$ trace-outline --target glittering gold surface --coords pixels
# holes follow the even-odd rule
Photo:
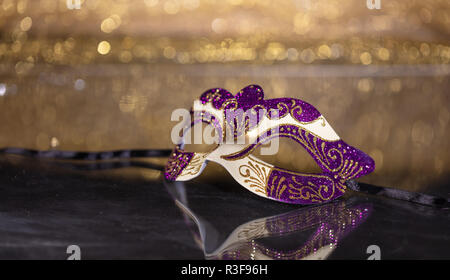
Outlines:
[[[78,1],[35,0],[0,1],[0,147],[11,146],[43,149],[94,150],[126,148],[170,148],[171,113],[173,109],[191,106],[192,100],[210,87],[223,87],[234,92],[247,85],[255,83],[262,86],[268,98],[287,96],[299,98],[315,105],[345,141],[367,152],[375,159],[377,166],[375,173],[362,179],[367,182],[413,190],[421,190],[449,176],[449,119],[450,1],[419,1],[381,0],[381,9],[367,9],[365,0],[332,1],[316,0],[204,0],[80,1],[80,7],[67,5]],[[298,160],[295,144],[284,144],[275,160],[286,167],[305,171],[313,169],[309,161]]]

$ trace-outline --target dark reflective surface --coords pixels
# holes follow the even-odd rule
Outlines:
[[[302,207],[277,203],[257,197],[231,181],[210,182],[204,183],[197,181],[184,184],[164,183],[160,180],[159,171],[145,167],[131,167],[98,171],[75,171],[44,160],[39,161],[12,156],[1,156],[0,164],[0,258],[30,259],[37,258],[66,259],[66,247],[72,244],[80,246],[82,259],[193,259],[214,258],[225,259],[298,258],[365,259],[370,256],[366,252],[368,245],[379,245],[382,259],[437,259],[450,257],[450,222],[448,210],[440,210],[404,202],[352,193],[333,203],[315,207]]]
[[[185,185],[182,181],[171,183],[165,182],[166,187],[173,196],[176,204],[183,213],[187,223],[193,230],[193,237],[202,249],[207,259],[326,259],[334,250],[342,239],[361,224],[370,214],[372,208],[370,203],[353,206],[353,199],[336,201],[321,206],[303,207],[281,214],[255,219],[239,225],[226,236],[226,232],[214,227],[212,223],[195,214],[190,208]],[[309,236],[305,240],[304,235]]]

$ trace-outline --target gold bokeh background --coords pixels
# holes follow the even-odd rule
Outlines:
[[[134,148],[171,148],[170,131],[174,123],[170,121],[171,112],[177,108],[189,108],[196,97],[209,88],[222,87],[234,92],[249,84],[258,84],[264,88],[266,98],[296,97],[312,104],[322,113],[346,142],[370,154],[376,160],[377,170],[361,181],[412,190],[425,190],[433,184],[446,184],[449,172],[449,145],[450,1],[381,0],[381,9],[367,9],[366,0],[220,0],[152,0],[80,1],[80,7],[70,6],[78,1],[36,0],[2,0],[0,7],[0,148],[9,146],[42,149],[84,150],[89,151]],[[298,146],[294,144],[281,145],[277,160],[290,169],[307,171],[312,169],[310,162],[296,157]]]

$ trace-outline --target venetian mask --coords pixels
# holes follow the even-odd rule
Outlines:
[[[238,183],[255,194],[269,199],[292,204],[315,204],[333,200],[343,195],[347,188],[345,182],[365,175],[373,171],[375,167],[373,159],[363,152],[345,143],[336,133],[323,115],[311,105],[299,99],[289,98],[264,99],[263,89],[256,85],[249,85],[234,95],[222,88],[211,89],[205,92],[195,101],[191,111],[193,118],[187,126],[185,132],[201,121],[213,127],[219,140],[215,148],[208,152],[189,152],[184,149],[184,141],[181,137],[168,161],[165,170],[165,179],[172,181],[187,181],[199,176],[210,160],[223,166]],[[313,174],[283,169],[266,162],[251,153],[257,148],[278,137],[287,137],[298,143],[299,147],[306,150],[319,166],[322,172]],[[241,143],[226,141],[228,139],[237,139],[244,136],[247,143]]]

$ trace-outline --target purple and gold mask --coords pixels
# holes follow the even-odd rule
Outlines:
[[[311,105],[299,99],[289,98],[264,99],[263,89],[256,85],[250,85],[238,92],[235,96],[223,88],[211,89],[202,94],[199,100],[194,101],[192,112],[194,119],[188,124],[187,129],[200,122],[210,124],[215,130],[220,141],[212,151],[206,153],[188,152],[184,150],[184,143],[182,137],[171,155],[165,168],[165,179],[173,181],[185,181],[199,176],[208,161],[213,161],[223,166],[237,182],[250,191],[260,196],[282,202],[294,204],[315,204],[333,200],[343,195],[346,190],[345,181],[366,175],[375,169],[375,162],[366,154],[342,141],[323,116]],[[278,137],[287,137],[297,142],[308,152],[322,170],[320,174],[301,173],[280,168],[259,159],[251,154],[256,148]],[[230,143],[224,139],[236,139],[244,135],[247,143]]]

